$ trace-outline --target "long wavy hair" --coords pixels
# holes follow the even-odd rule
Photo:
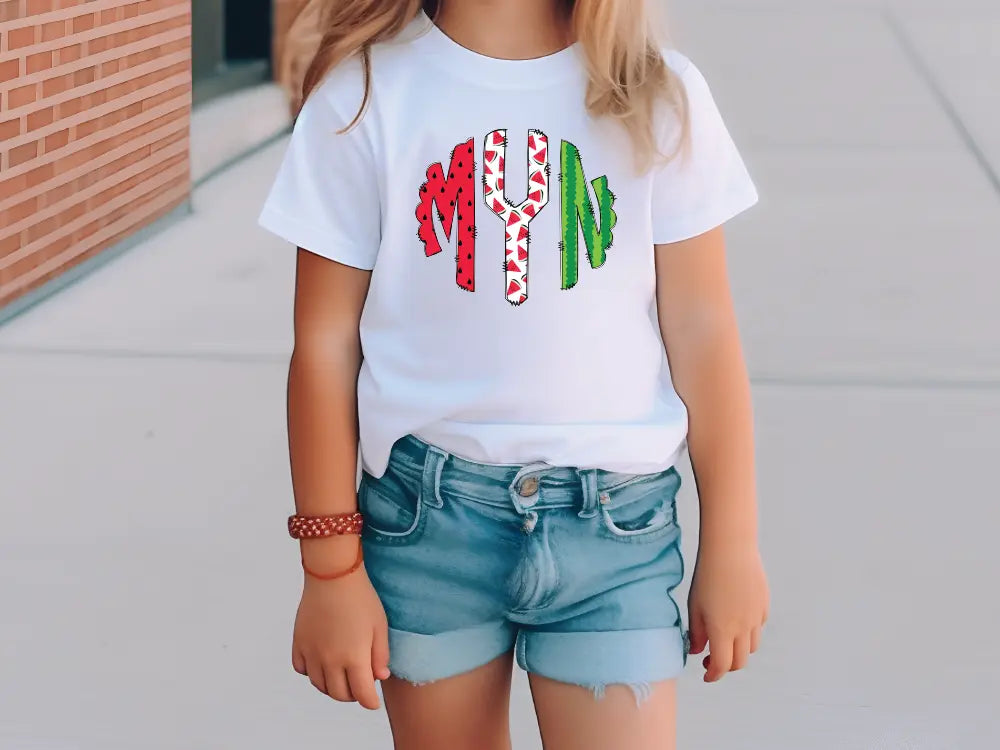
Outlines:
[[[594,117],[610,117],[621,121],[631,136],[638,164],[648,166],[657,159],[673,157],[687,142],[689,127],[686,96],[677,76],[665,63],[658,19],[652,18],[648,0],[561,0],[570,16],[572,36],[582,48],[589,77],[585,105]],[[305,0],[286,37],[278,63],[279,77],[290,93],[293,115],[334,66],[354,55],[360,55],[364,77],[364,95],[349,129],[358,123],[366,110],[371,90],[371,46],[395,38],[422,10],[434,19],[441,0]],[[661,153],[655,115],[664,104],[674,111],[681,126],[671,154]]]

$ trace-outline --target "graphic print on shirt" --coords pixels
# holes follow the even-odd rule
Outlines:
[[[506,298],[512,305],[520,305],[528,298],[529,223],[548,202],[550,172],[547,135],[538,130],[528,130],[528,194],[526,199],[514,207],[506,198],[504,190],[505,169],[506,129],[498,129],[486,135],[484,144],[483,171],[484,199],[487,205],[505,223],[505,255],[504,259]]]
[[[563,139],[560,151],[562,234],[561,249],[562,289],[570,289],[578,283],[579,265],[579,235],[582,230],[591,267],[597,269],[605,263],[607,250],[611,247],[613,240],[612,231],[617,221],[617,217],[612,207],[616,196],[609,190],[607,176],[596,177],[591,183],[595,192],[599,214],[599,221],[591,200],[580,154],[576,146]]]
[[[426,171],[426,180],[420,188],[420,201],[415,212],[419,223],[417,236],[424,243],[426,256],[432,256],[442,251],[433,223],[435,209],[447,239],[451,240],[453,222],[457,225],[456,256],[456,282],[459,287],[471,292],[475,290],[475,239],[476,235],[474,198],[475,186],[474,138],[469,139],[455,147],[452,152],[447,178],[445,178],[440,161],[431,164]]]

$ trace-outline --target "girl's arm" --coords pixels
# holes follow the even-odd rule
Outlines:
[[[294,320],[295,342],[288,378],[288,434],[296,511],[303,515],[331,515],[355,511],[358,449],[357,380],[362,358],[359,331],[360,318],[371,274],[299,249],[298,254]],[[293,664],[297,672],[308,675],[316,688],[338,700],[359,702],[370,709],[379,706],[374,680],[388,677],[387,627],[384,612],[363,568],[346,577],[328,582],[306,577],[293,637]],[[330,574],[350,568],[356,558],[360,541],[355,535],[301,541],[303,561],[310,570]]]
[[[691,653],[700,653],[709,642],[711,655],[706,661],[706,681],[716,681],[729,671],[744,667],[748,654],[756,650],[768,607],[767,585],[758,550],[752,412],[750,389],[727,278],[723,230],[719,228],[685,241],[655,247],[659,328],[669,356],[673,385],[689,411],[688,445],[700,500],[700,532],[699,549],[689,602]]]
[[[337,263],[301,249],[298,253],[294,317],[295,342],[289,370],[288,389],[288,422],[291,469],[297,510],[301,514],[322,515],[356,511],[356,488],[358,452],[357,381],[362,358],[359,329],[361,313],[368,290],[370,272]]]

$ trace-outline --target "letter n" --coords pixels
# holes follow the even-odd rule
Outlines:
[[[606,251],[611,247],[613,240],[612,231],[618,218],[612,208],[616,196],[609,190],[606,175],[591,181],[596,197],[598,208],[596,212],[591,200],[580,154],[576,146],[564,139],[561,144],[560,163],[561,175],[562,247],[561,270],[563,289],[571,289],[578,281],[578,269],[579,237],[581,229],[591,267],[597,268],[603,265],[606,259]]]

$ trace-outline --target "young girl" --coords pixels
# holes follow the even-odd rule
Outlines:
[[[305,581],[293,637],[292,665],[331,698],[377,708],[379,680],[397,749],[486,750],[509,747],[508,702],[513,660],[528,672],[543,743],[548,750],[673,748],[675,681],[690,654],[708,649],[706,681],[743,667],[758,645],[769,601],[757,541],[750,395],[726,278],[722,224],[757,201],[755,189],[698,69],[681,54],[660,48],[644,0],[328,0],[311,6],[324,35],[305,77],[303,105],[288,150],[261,216],[261,224],[299,247],[293,351],[288,386],[289,440],[297,512],[288,529],[300,542]],[[700,541],[689,601],[689,636],[670,593],[684,577],[674,503],[680,481],[675,466],[686,443],[693,461],[701,507]]]

